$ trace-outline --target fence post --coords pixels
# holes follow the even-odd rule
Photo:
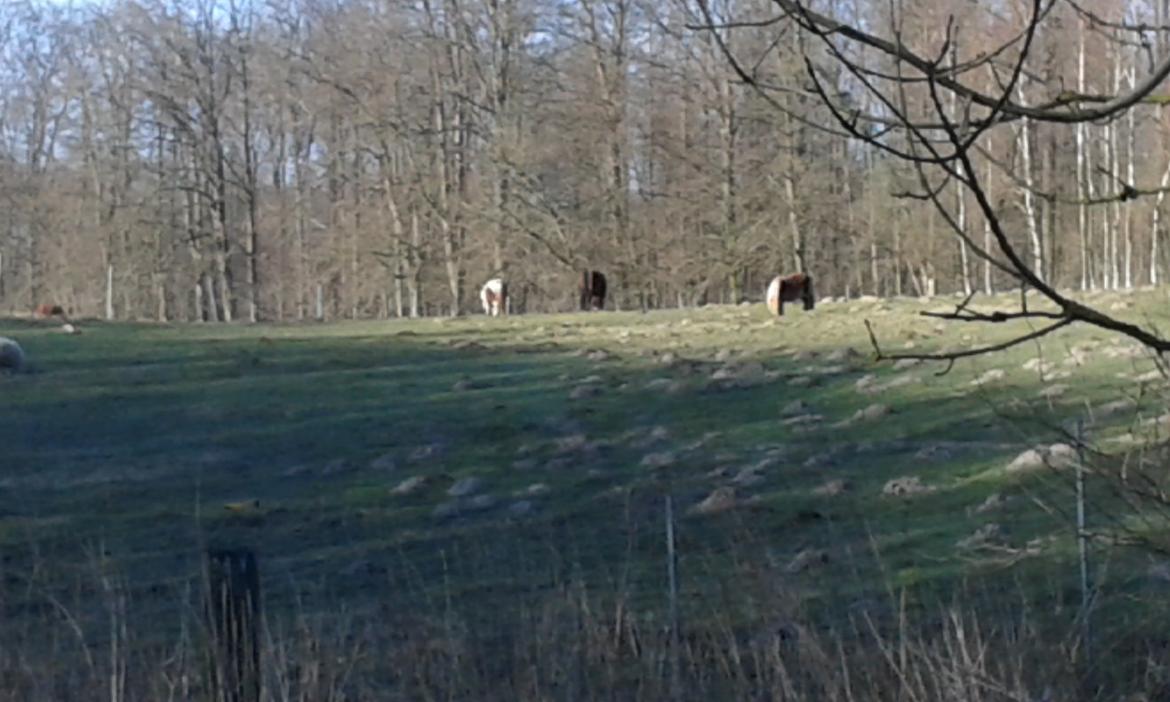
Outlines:
[[[677,558],[672,494],[668,490],[664,500],[665,534],[667,550],[668,600],[670,663],[670,699],[674,702],[680,700],[682,695],[679,629]]]
[[[1088,532],[1086,526],[1085,491],[1085,436],[1083,419],[1078,419],[1076,427],[1077,436],[1076,487],[1076,513],[1081,592],[1082,596],[1081,605],[1082,644],[1087,659],[1091,660],[1091,623],[1090,614],[1092,606],[1092,595],[1089,574]]]
[[[259,620],[260,616],[260,589],[257,563],[254,553],[244,549],[220,549],[207,551],[205,559],[205,601],[204,612],[207,620],[209,689],[214,702],[259,702],[261,695]]]

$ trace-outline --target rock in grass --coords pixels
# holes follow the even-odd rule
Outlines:
[[[797,399],[787,404],[781,411],[781,417],[792,417],[811,414],[814,410],[809,403],[802,399]]]
[[[1066,385],[1057,383],[1043,388],[1037,393],[1039,397],[1049,399],[1057,398],[1063,395],[1070,388]]]
[[[490,509],[496,505],[497,501],[494,495],[483,493],[475,496],[468,500],[467,505],[468,509],[476,511],[482,511]]]
[[[834,363],[838,363],[846,361],[860,359],[863,355],[851,347],[844,347],[835,350],[826,355],[825,360]]]
[[[345,458],[338,458],[330,461],[322,467],[320,474],[326,476],[342,474],[351,470],[353,465]]]
[[[818,496],[833,497],[843,494],[850,489],[850,484],[845,479],[835,479],[827,482],[813,490],[813,494]]]
[[[571,391],[569,396],[571,400],[578,400],[598,396],[603,392],[601,386],[591,384],[581,385],[576,387]]]
[[[698,503],[692,506],[689,511],[694,514],[714,514],[732,509],[737,506],[738,501],[735,490],[730,487],[719,487]]]
[[[576,433],[557,438],[553,440],[554,452],[557,456],[573,453],[582,450],[589,441],[584,433]]]
[[[424,476],[413,476],[402,481],[394,488],[390,492],[394,495],[410,495],[422,489],[427,483],[427,478]]]
[[[971,385],[980,386],[1003,379],[1006,374],[1002,369],[992,369],[987,371],[971,382]]]
[[[523,494],[534,497],[544,495],[549,493],[550,489],[548,485],[544,483],[533,483],[526,488]]]
[[[1077,464],[1077,453],[1074,447],[1064,443],[1055,443],[1048,446],[1043,446],[1026,450],[1019,454],[1007,467],[1007,472],[1015,472],[1048,466],[1054,468],[1066,468]]]
[[[923,484],[918,476],[903,476],[889,481],[883,487],[882,494],[886,496],[894,496],[903,497],[929,493],[933,492],[936,488]]]
[[[0,337],[0,371],[14,372],[19,372],[23,370],[26,361],[24,352],[20,345],[15,341],[6,337]]]
[[[671,466],[677,462],[677,458],[673,452],[666,451],[664,452],[657,452],[648,454],[643,457],[640,463],[641,467],[652,468],[663,468]]]
[[[464,497],[475,493],[482,489],[484,481],[480,478],[474,476],[461,479],[457,481],[447,490],[447,494],[452,497]]]
[[[439,504],[432,510],[432,516],[439,521],[457,516],[462,512],[462,504],[457,500],[450,500]]]
[[[533,503],[528,500],[520,500],[510,504],[508,508],[509,514],[514,517],[521,517],[527,515],[533,511]]]
[[[397,463],[394,454],[388,453],[372,460],[369,465],[370,468],[377,471],[382,471],[389,472],[395,470]]]
[[[862,409],[858,410],[847,420],[842,425],[846,426],[854,423],[877,420],[891,413],[891,409],[886,405],[878,403],[874,403]]]
[[[999,493],[993,493],[986,498],[982,503],[968,510],[969,513],[978,515],[987,513],[998,509],[1007,504],[1008,500]]]
[[[785,571],[790,574],[797,574],[808,570],[814,567],[829,563],[829,557],[826,551],[818,549],[805,549],[798,553],[788,564],[785,568]]]
[[[1001,529],[999,525],[994,523],[989,523],[979,528],[969,536],[957,541],[956,546],[961,549],[969,550],[1002,542],[1001,533]]]

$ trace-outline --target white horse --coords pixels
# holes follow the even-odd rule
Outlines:
[[[480,296],[485,315],[496,316],[507,313],[507,286],[501,278],[495,278],[486,282],[481,289]]]

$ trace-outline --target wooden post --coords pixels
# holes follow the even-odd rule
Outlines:
[[[679,628],[678,593],[677,566],[678,562],[676,548],[672,495],[668,491],[664,500],[668,584],[670,665],[670,699],[675,702],[682,698]]]
[[[1082,644],[1086,660],[1091,661],[1091,622],[1092,596],[1089,575],[1089,537],[1086,525],[1085,494],[1085,462],[1084,423],[1082,419],[1078,419],[1076,427],[1077,440],[1076,485],[1076,514],[1080,572],[1080,579],[1082,599],[1080,611]]]
[[[256,558],[250,550],[208,550],[205,560],[205,582],[206,592],[204,609],[208,633],[208,662],[210,699],[216,702],[260,702],[261,691],[259,620],[260,616],[260,588]]]

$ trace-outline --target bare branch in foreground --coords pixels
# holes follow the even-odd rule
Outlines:
[[[865,325],[878,361],[889,360],[902,360],[906,359],[928,361],[948,361],[947,367],[934,375],[939,376],[947,374],[953,368],[955,360],[998,352],[1048,335],[1076,321],[1073,317],[1064,317],[1053,324],[1001,343],[960,351],[936,353],[898,353],[888,354],[882,351],[869,320],[865,319]]]

